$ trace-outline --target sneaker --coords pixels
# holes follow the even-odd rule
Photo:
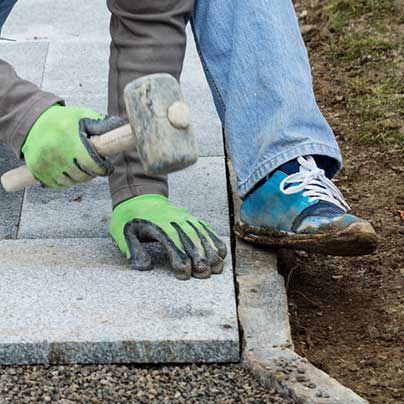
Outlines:
[[[263,183],[249,194],[244,200],[240,209],[240,219],[235,228],[236,235],[246,241],[275,248],[284,248],[340,256],[353,256],[369,254],[375,250],[377,245],[377,237],[372,225],[368,222],[348,213],[350,209],[342,194],[331,180],[325,176],[325,171],[317,166],[315,159],[311,156],[302,157],[285,164],[268,176]]]

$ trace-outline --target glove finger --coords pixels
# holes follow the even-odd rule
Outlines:
[[[73,161],[76,168],[81,171],[81,172],[87,176],[92,178],[92,179],[100,175],[100,173],[96,173],[95,171],[88,167],[77,159],[75,158]]]
[[[206,258],[210,267],[212,274],[219,274],[223,272],[224,264],[224,260],[219,256],[218,252],[212,245],[205,236],[191,221],[186,221],[194,230],[198,236],[204,249]]]
[[[79,169],[76,164],[74,167],[69,167],[68,171],[63,172],[64,175],[69,177],[73,182],[78,183],[83,183],[88,182],[94,179],[94,176],[90,175],[89,173],[85,172],[80,169]]]
[[[88,182],[95,178],[96,174],[92,173],[91,170],[88,171],[80,165],[80,163],[74,158],[74,166],[69,166],[71,165],[65,164],[70,168],[66,171],[65,171],[60,175],[55,178],[55,181],[58,187],[62,188],[69,187],[78,183]]]
[[[153,267],[152,261],[150,255],[146,251],[139,240],[136,233],[136,227],[133,222],[129,222],[124,228],[124,234],[126,242],[127,242],[130,254],[129,262],[131,269],[142,271],[147,271],[152,269]]]
[[[120,118],[112,117],[100,120],[85,118],[81,119],[79,125],[80,133],[80,137],[88,153],[93,161],[96,165],[93,170],[89,170],[88,167],[84,167],[83,162],[79,162],[78,166],[83,171],[95,176],[107,176],[111,174],[113,170],[112,164],[105,158],[99,155],[89,140],[92,136],[101,135],[107,132],[123,125],[126,122]]]
[[[199,219],[199,223],[206,232],[214,244],[218,252],[219,256],[224,260],[227,255],[227,247],[225,243],[211,230],[208,224],[200,220]]]
[[[192,264],[192,276],[199,279],[206,279],[210,277],[211,273],[210,266],[206,257],[200,253],[200,251],[190,237],[179,224],[171,221],[171,225],[174,227],[178,234],[182,244],[187,254],[191,258]],[[203,250],[202,245],[201,248]]]
[[[64,188],[69,187],[76,184],[76,182],[66,173],[61,173],[63,174],[55,178],[56,187],[54,188]]]
[[[106,133],[119,127],[123,126],[129,122],[123,118],[111,116],[107,116],[103,119],[84,119],[84,124],[83,128],[86,133],[88,138],[91,138],[93,136],[98,136]]]
[[[192,264],[190,258],[179,248],[176,245],[166,232],[158,226],[148,221],[140,219],[136,219],[131,222],[135,230],[135,234],[141,239],[151,239],[160,242],[168,253],[171,265],[175,272],[176,278],[180,280],[186,280],[190,279],[192,271]]]

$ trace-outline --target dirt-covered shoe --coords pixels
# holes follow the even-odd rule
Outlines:
[[[372,225],[368,222],[353,215],[347,213],[350,209],[342,194],[331,180],[326,177],[324,170],[318,167],[315,160],[312,156],[305,156],[284,165],[274,172],[256,189],[247,196],[241,205],[240,214],[240,220],[235,227],[236,235],[242,239],[253,243],[266,245],[273,248],[282,248],[293,249],[332,255],[351,256],[370,254],[376,249],[377,237]]]

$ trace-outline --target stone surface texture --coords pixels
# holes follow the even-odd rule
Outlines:
[[[254,351],[258,349],[263,352],[274,347],[291,347],[292,343],[290,331],[288,307],[283,277],[277,272],[277,260],[274,254],[263,249],[256,248],[237,239],[236,246],[236,254],[238,258],[236,269],[239,305],[238,310],[240,322],[242,326],[247,350],[253,345]]]
[[[156,269],[150,272],[131,272],[127,263],[110,240],[108,233],[111,204],[106,179],[97,179],[91,183],[59,192],[36,186],[26,190],[21,210],[22,195],[0,195],[0,203],[11,207],[12,212],[1,213],[0,238],[19,238],[0,241],[0,363],[97,363],[130,362],[160,363],[165,362],[231,362],[239,360],[239,339],[232,262],[229,254],[224,274],[207,280],[178,281],[171,271],[167,256],[154,245],[149,245],[157,254]],[[31,80],[44,89],[64,97],[68,105],[85,106],[107,112],[107,95],[109,39],[109,11],[102,0],[59,2],[48,0],[19,0],[1,34],[17,42],[0,43],[0,55],[11,61],[21,77]],[[228,237],[230,232],[222,130],[190,32],[183,76],[183,90],[190,104],[201,157],[194,167],[169,176],[171,200],[207,221],[223,236]],[[16,164],[4,150],[0,149],[0,167],[4,172]]]
[[[11,194],[5,192],[3,188],[0,185],[0,202],[1,206],[0,215],[0,239],[16,239],[20,215],[24,192],[23,191]],[[19,163],[11,149],[3,145],[0,145],[0,173],[3,173],[16,167]]]
[[[38,187],[32,187],[26,190],[18,236],[20,238],[77,238],[88,237],[92,238],[109,237],[108,226],[111,209],[111,205],[107,179],[99,178],[90,183],[73,187],[62,191],[54,191]],[[212,223],[219,234],[227,236],[230,234],[228,207],[224,161],[223,157],[203,157],[198,160],[197,164],[193,166],[169,176],[170,197],[173,202],[187,209],[195,215]]]
[[[45,66],[49,45],[49,41],[39,41],[15,42],[0,41],[0,57],[14,67],[19,77],[32,82],[41,88]]]
[[[168,258],[157,244],[148,244],[148,251],[153,250],[155,269],[148,272],[132,271],[108,239],[71,239],[67,240],[24,240],[0,242],[0,297],[0,363],[100,363],[133,362],[141,363],[182,362],[230,362],[239,360],[238,331],[231,259],[228,260],[223,274],[204,281],[194,279],[184,282],[177,281],[167,264]]]

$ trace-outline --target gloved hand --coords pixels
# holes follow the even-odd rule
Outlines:
[[[160,242],[164,247],[168,254],[177,279],[186,280],[192,276],[201,279],[209,278],[211,274],[218,274],[223,271],[224,259],[227,253],[226,246],[215,233],[208,224],[191,215],[185,210],[177,207],[164,196],[155,194],[149,194],[131,198],[119,204],[114,208],[110,225],[110,233],[120,249],[127,257],[133,269],[142,270],[152,270],[152,263],[150,257],[141,244],[141,242],[154,240]]]
[[[119,118],[106,118],[94,111],[77,107],[66,107],[59,105],[53,105],[44,111],[33,125],[28,134],[21,150],[23,154],[26,164],[34,176],[44,185],[54,188],[63,188],[79,183],[89,181],[95,177],[109,175],[112,170],[112,166],[108,161],[97,154],[88,139],[92,136],[102,134],[123,124],[123,120]]]

